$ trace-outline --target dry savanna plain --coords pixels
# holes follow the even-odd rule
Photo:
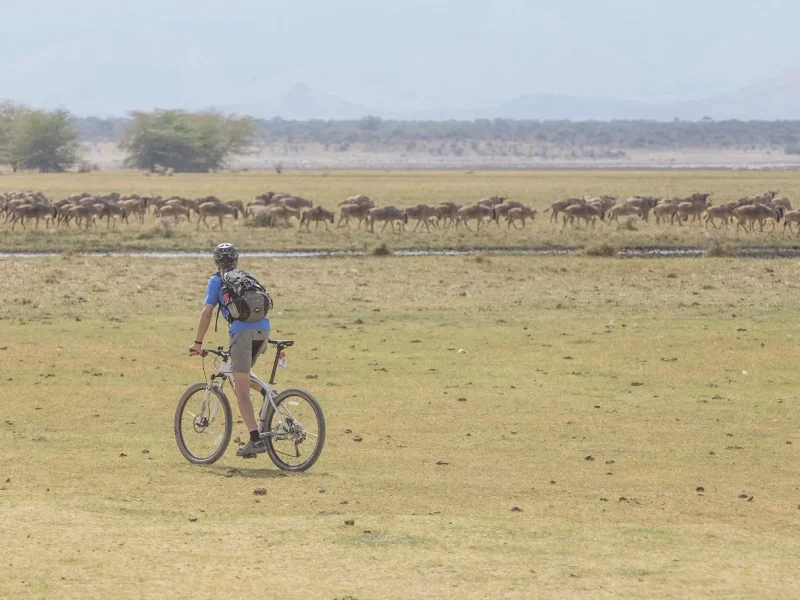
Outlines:
[[[98,195],[112,193],[202,198],[211,195],[224,200],[241,200],[246,204],[267,191],[278,191],[304,197],[335,212],[338,221],[340,203],[353,194],[366,194],[379,206],[393,205],[401,209],[424,203],[454,202],[466,206],[491,195],[503,195],[539,210],[535,221],[517,229],[503,221],[477,233],[463,227],[413,231],[414,220],[401,232],[368,232],[352,223],[349,227],[311,225],[311,233],[301,231],[295,218],[288,227],[271,228],[253,227],[252,219],[224,217],[225,237],[245,250],[278,250],[321,249],[367,251],[384,244],[390,249],[546,248],[563,247],[590,249],[600,244],[615,248],[634,247],[781,246],[797,246],[800,240],[779,223],[773,234],[769,222],[763,232],[737,232],[735,227],[715,229],[697,222],[683,226],[656,224],[652,216],[647,224],[639,218],[623,217],[612,223],[600,223],[588,230],[551,222],[545,211],[552,203],[570,197],[617,195],[620,204],[629,196],[686,197],[696,192],[710,192],[713,205],[774,190],[800,208],[800,172],[791,170],[643,171],[482,171],[287,171],[280,175],[269,171],[232,172],[168,177],[146,177],[135,171],[101,171],[88,174],[3,174],[0,178],[0,191],[39,190],[55,201],[83,191]],[[173,219],[158,219],[149,213],[143,223],[117,224],[109,229],[105,219],[89,230],[77,230],[74,224],[47,230],[42,222],[35,230],[30,222],[25,231],[0,217],[0,249],[15,251],[58,251],[81,250],[111,251],[145,249],[174,250],[204,250],[214,246],[220,233],[202,225],[198,231],[196,218],[174,226]],[[209,219],[210,226],[219,226],[215,220]]]
[[[173,434],[173,413],[183,389],[204,377],[202,359],[187,357],[212,265],[210,257],[87,256],[67,251],[59,256],[0,257],[0,390],[0,598],[448,598],[800,598],[800,507],[797,343],[800,338],[798,260],[720,258],[627,259],[580,256],[374,256],[322,258],[243,258],[240,265],[256,274],[274,295],[273,338],[295,339],[277,387],[305,387],[319,399],[329,428],[322,457],[307,473],[283,474],[264,456],[247,462],[234,456],[235,443],[217,464],[191,466],[178,451]],[[471,198],[500,193],[545,205],[561,196],[590,193],[682,194],[704,189],[733,197],[777,188],[791,198],[800,181],[794,173],[676,173],[290,174],[231,174],[153,179],[126,174],[78,176],[1,177],[3,189],[34,188],[56,197],[75,191],[135,190],[248,199],[260,191],[283,188],[332,206],[340,197],[377,188],[379,204]],[[385,241],[390,248],[472,243],[485,234],[385,232],[381,238],[352,230],[318,235],[226,224],[226,232],[194,233],[194,223],[177,226],[176,237],[136,238],[156,225],[117,225],[117,231],[0,233],[0,251],[49,247],[52,238],[75,250],[141,246],[205,249],[230,238],[245,248],[353,247]],[[487,231],[488,246],[539,244],[538,236],[559,235],[538,220],[532,232]],[[642,237],[658,230],[650,223],[633,232],[600,225],[594,235]],[[226,343],[223,328],[206,336],[207,346]],[[247,436],[234,407],[234,438]],[[255,368],[265,376],[268,359]]]

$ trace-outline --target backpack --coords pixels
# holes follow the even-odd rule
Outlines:
[[[235,321],[256,322],[264,318],[273,306],[272,299],[264,287],[250,273],[237,268],[220,275],[223,304],[230,316],[228,320],[231,324]]]

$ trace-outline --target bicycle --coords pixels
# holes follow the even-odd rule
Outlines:
[[[250,382],[258,387],[263,397],[263,404],[258,415],[259,430],[266,446],[269,457],[278,468],[285,471],[305,471],[313,465],[321,454],[325,439],[325,419],[318,401],[307,391],[295,388],[287,389],[279,393],[274,388],[277,369],[286,367],[285,349],[295,344],[290,340],[268,340],[269,344],[277,347],[270,382],[266,383],[251,373]],[[212,464],[223,456],[230,442],[232,431],[232,412],[230,403],[223,389],[227,382],[235,392],[229,352],[220,347],[216,350],[203,349],[199,355],[204,358],[210,354],[215,356],[215,372],[204,382],[199,382],[186,389],[178,403],[174,421],[175,434],[178,447],[184,457],[193,464]],[[301,449],[310,451],[301,456]]]

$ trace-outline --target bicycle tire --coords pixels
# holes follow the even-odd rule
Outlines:
[[[211,386],[211,393],[215,394],[224,411],[226,421],[224,437],[220,445],[215,452],[208,457],[203,458],[195,456],[188,448],[182,434],[181,425],[183,412],[189,399],[198,391],[205,391],[208,384],[203,381],[190,386],[183,394],[176,408],[174,423],[176,442],[181,453],[190,463],[207,465],[212,464],[223,456],[230,442],[232,434],[232,414],[230,402],[224,393],[215,386]]]
[[[291,465],[280,459],[274,446],[272,437],[266,437],[265,442],[268,456],[277,467],[284,471],[299,472],[308,470],[318,459],[321,454],[325,442],[326,426],[324,415],[320,404],[311,394],[304,390],[294,388],[290,388],[281,392],[275,399],[275,406],[278,406],[292,396],[299,396],[306,400],[312,408],[316,416],[318,427],[317,435],[318,439],[316,448],[309,458],[299,465]],[[262,427],[267,427],[275,412],[270,403]]]

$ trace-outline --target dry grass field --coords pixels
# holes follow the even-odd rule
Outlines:
[[[180,456],[173,439],[172,416],[181,391],[202,376],[201,361],[187,357],[210,263],[200,259],[94,258],[67,255],[55,258],[1,259],[0,356],[3,366],[0,400],[1,598],[246,598],[797,598],[800,594],[800,494],[798,483],[797,389],[798,289],[796,262],[727,259],[611,260],[586,258],[474,257],[291,259],[253,259],[242,263],[270,287],[276,302],[272,336],[297,339],[278,384],[306,387],[320,399],[328,421],[328,441],[320,461],[306,474],[283,475],[264,458],[244,462],[230,452],[212,467],[191,466]],[[542,199],[593,187],[632,190],[653,181],[653,173],[612,178],[566,174],[482,175],[484,188],[452,187],[453,175],[406,175],[294,176],[276,180],[246,175],[206,179],[236,182],[243,197],[268,187],[294,188],[328,203],[380,180],[384,197],[408,204],[421,179],[426,197],[450,188],[453,197],[500,191]],[[705,174],[685,186],[756,191],[768,183],[735,174]],[[777,173],[771,184],[790,189],[790,174]],[[663,189],[682,180],[659,174]],[[180,186],[177,180],[153,180],[152,185]],[[225,342],[223,332],[208,335],[209,342]],[[187,194],[203,193],[199,178]],[[76,177],[74,190],[91,186]]]
[[[523,230],[507,229],[505,222],[477,234],[461,229],[391,233],[369,233],[354,227],[300,233],[296,221],[291,229],[252,228],[242,219],[226,218],[224,235],[245,250],[339,249],[367,251],[384,242],[390,249],[587,247],[600,243],[618,247],[661,247],[700,246],[721,241],[734,245],[798,245],[795,234],[783,234],[781,224],[776,233],[736,234],[734,226],[729,230],[704,229],[700,224],[682,227],[636,221],[597,225],[595,230],[561,230],[561,224],[550,223],[544,211],[555,201],[574,196],[609,194],[624,199],[632,195],[686,196],[698,191],[710,191],[715,204],[774,189],[797,204],[800,200],[800,174],[796,171],[724,171],[538,171],[472,172],[390,171],[332,172],[290,171],[279,175],[269,171],[147,177],[132,171],[104,171],[88,174],[7,174],[0,177],[0,190],[34,189],[43,191],[55,200],[83,191],[99,194],[112,192],[194,197],[213,195],[226,200],[240,199],[246,202],[269,189],[304,196],[332,210],[347,196],[362,193],[371,196],[379,206],[393,204],[401,208],[423,203],[456,202],[467,205],[487,196],[503,194],[539,209],[537,221]],[[0,223],[0,251],[41,251],[86,250],[109,251],[130,249],[203,250],[212,248],[219,234],[204,228],[198,233],[194,221],[166,230],[150,215],[144,224],[119,225],[108,231],[105,221],[92,231],[61,230],[10,231],[10,225]]]

